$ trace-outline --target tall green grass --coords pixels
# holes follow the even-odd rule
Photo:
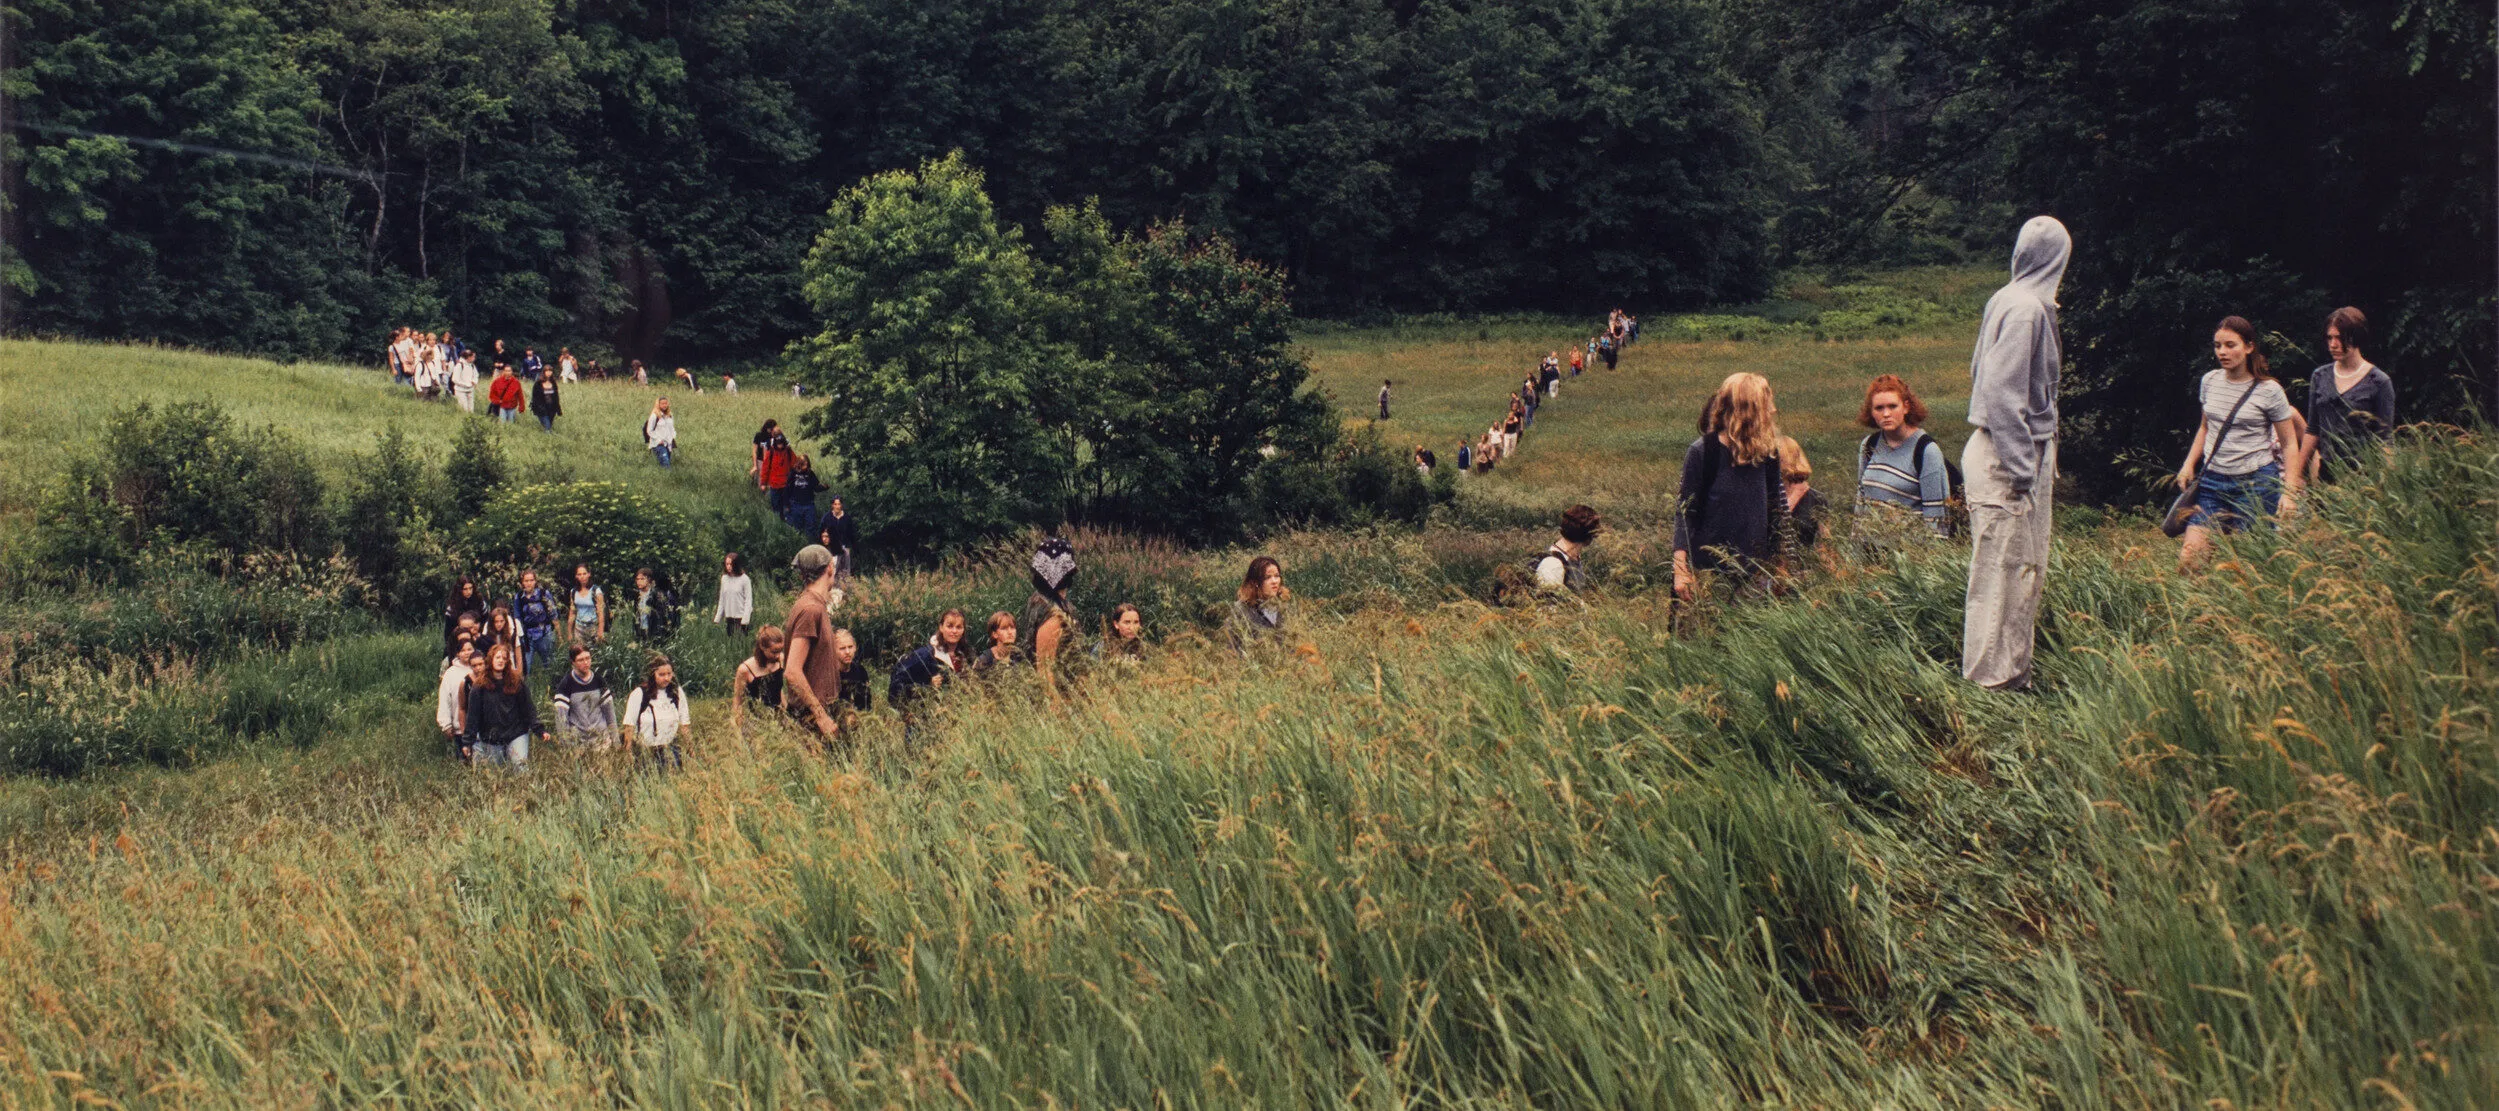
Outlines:
[[[2065,537],[2049,581],[2039,695],[1974,692],[1955,677],[1961,560],[1942,546],[1837,569],[1796,597],[1703,615],[1684,638],[1655,589],[1628,575],[1587,604],[1502,610],[1427,589],[1309,591],[1301,631],[1272,659],[1174,643],[1135,675],[1099,675],[1065,704],[1014,689],[944,698],[911,748],[883,724],[831,759],[778,730],[697,733],[686,773],[662,778],[552,753],[528,778],[473,777],[390,810],[322,822],[290,808],[141,813],[89,841],[16,841],[0,923],[0,1080],[21,1102],[201,1106],[296,1104],[1235,1106],[2479,1107],[2499,1088],[2498,752],[2492,738],[2497,457],[2484,436],[2419,437],[2379,468],[2312,497],[2304,522],[2232,542],[2209,574],[2176,578],[2172,549],[2138,526]],[[1287,561],[1314,582],[1413,561],[1346,551]]]

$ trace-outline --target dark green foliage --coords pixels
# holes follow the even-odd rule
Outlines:
[[[2130,470],[2174,471],[2194,430],[2194,381],[2207,368],[2213,324],[2235,313],[2282,337],[2270,357],[2300,403],[2306,374],[2323,360],[2324,315],[2339,304],[2362,307],[2378,333],[2368,355],[2397,378],[2403,420],[2456,420],[2471,402],[2492,403],[2493,174],[2492,10],[2451,0],[2345,5],[2246,0],[2109,4],[2080,0],[2004,5],[1952,0],[1810,0],[1764,9],[1786,50],[1758,53],[1825,72],[1851,72],[1853,58],[1875,63],[1878,86],[1857,90],[1868,139],[1835,161],[1876,157],[1891,185],[1882,196],[1824,206],[1823,216],[1861,224],[1910,217],[1887,206],[1942,194],[2006,217],[1976,239],[1979,258],[2004,259],[2021,216],[2046,211],[2072,229],[2077,248],[2064,284],[2067,442],[2107,445],[2108,450],[2067,452],[2064,465],[2091,498],[2127,497]]]
[[[327,556],[333,527],[320,478],[302,447],[281,429],[239,427],[215,405],[185,401],[160,408],[145,402],[109,417],[99,456],[75,460],[49,497],[43,546],[58,573],[108,573],[127,564],[130,554],[150,545],[194,545],[229,563],[252,553],[273,553],[297,559]]]
[[[767,354],[813,331],[798,271],[824,211],[842,185],[957,150],[994,175],[1002,212],[1022,223],[1089,196],[1124,228],[1178,217],[1293,275],[1302,305],[1321,312],[1534,305],[1585,312],[1609,302],[1748,298],[1767,283],[1765,149],[1753,94],[1720,64],[1718,8],[1702,0],[1193,5],[985,0],[950,5],[704,0],[669,5],[477,0],[446,6],[403,0],[11,0],[13,113],[43,130],[9,132],[13,231],[0,270],[26,300],[10,326],[303,354],[375,351],[392,324],[458,325],[464,333],[686,361]]]
[[[383,612],[402,619],[417,619],[430,613],[442,589],[437,581],[448,542],[432,523],[441,510],[440,485],[412,450],[396,425],[377,437],[377,453],[356,468],[356,479],[347,496],[341,523],[343,549],[372,591],[374,605]]]
[[[462,422],[444,466],[444,476],[451,512],[450,523],[455,526],[477,519],[509,479],[510,466],[489,420],[479,419]]]
[[[1018,229],[999,225],[977,172],[956,155],[874,178],[842,195],[805,266],[807,296],[825,325],[821,334],[794,347],[798,374],[827,400],[802,419],[806,434],[823,439],[861,503],[879,506],[871,547],[922,551],[958,545],[1027,524],[1056,522],[1074,460],[1073,445],[1064,433],[1074,406],[1088,400],[1088,389],[1075,378],[1073,352],[1048,334],[1050,309]]]
[[[468,525],[464,546],[479,563],[504,570],[479,577],[499,584],[514,581],[519,569],[537,569],[549,584],[566,590],[574,565],[585,562],[608,595],[611,633],[630,626],[632,577],[638,568],[651,568],[681,586],[700,565],[693,530],[683,514],[671,505],[614,482],[537,483],[509,489],[491,503],[485,515]]]

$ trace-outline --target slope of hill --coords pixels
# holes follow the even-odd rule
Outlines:
[[[1098,668],[1068,700],[1013,685],[944,699],[912,741],[883,719],[831,754],[775,727],[732,734],[706,698],[687,770],[665,778],[560,750],[523,778],[448,767],[425,719],[425,636],[372,632],[182,678],[260,713],[342,698],[354,711],[192,766],[0,782],[0,1103],[161,1106],[742,1104],[2131,1107],[2475,1107],[2499,1082],[2499,744],[2494,743],[2499,455],[2484,432],[2416,434],[2378,468],[2310,498],[2303,521],[2235,541],[2206,575],[2182,579],[2147,524],[2072,513],[2049,578],[2039,695],[1975,692],[1956,679],[1963,557],[1945,545],[1830,564],[1788,598],[1679,615],[1663,600],[1661,536],[1637,524],[1604,539],[1587,605],[1488,609],[1480,584],[1538,537],[1473,529],[1281,538],[1299,609],[1284,646],[1244,659],[1200,631],[1247,555],[1087,537],[1085,589],[1147,606],[1160,643],[1141,669]],[[1942,366],[1958,342],[1939,329],[1853,342],[1644,342],[1616,380],[1567,385],[1530,450],[1555,461],[1498,472],[1476,495],[1534,507],[1572,496],[1661,410],[1683,425],[1680,391],[1752,359],[1795,397],[1844,397],[1876,366]],[[943,605],[1016,599],[1018,564],[1005,552],[867,582],[851,619],[912,637]],[[1472,384],[1432,399],[1431,371],[1507,379],[1511,353],[1450,347],[1415,355],[1418,424],[1465,412]],[[1409,340],[1338,334],[1309,341],[1330,383],[1368,379]],[[1782,407],[1826,443],[1847,438],[1829,399]],[[12,470],[42,433],[0,429]],[[1638,518],[1646,487],[1622,486],[1614,503]]]

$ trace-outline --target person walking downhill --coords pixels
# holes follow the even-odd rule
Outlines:
[[[784,677],[784,705],[791,716],[829,743],[841,730],[833,713],[842,696],[842,676],[847,663],[838,659],[833,646],[835,629],[829,614],[842,603],[843,593],[837,585],[834,554],[821,545],[806,545],[793,557],[791,565],[804,583],[784,623],[788,644]]]
[[[2069,232],[2057,219],[2039,215],[2023,225],[2011,256],[2011,280],[1987,301],[1972,358],[1972,389],[1968,419],[1974,431],[1963,453],[1962,468],[1971,521],[1972,546],[1963,634],[1962,666],[1965,679],[1989,689],[2026,690],[2031,683],[2035,624],[2051,542],[2051,497],[2056,475],[2058,413],[2055,401],[2061,368],[2057,294],[2073,247]]]
[[[466,735],[465,720],[468,689],[482,663],[471,638],[457,644],[438,679],[436,722],[447,747],[457,759],[466,762],[469,752],[464,739]]]
[[[796,454],[792,461],[786,489],[784,520],[803,533],[814,527],[821,515],[815,504],[815,498],[828,487],[813,470],[810,458],[803,454]]]
[[[584,564],[577,564],[573,571],[574,584],[568,595],[572,644],[587,645],[604,641],[607,634],[608,609],[603,590],[594,584],[591,570]]]
[[[454,358],[450,366],[448,381],[452,399],[463,412],[471,413],[475,412],[475,393],[478,382],[477,366],[472,358],[464,354]]]
[[[488,398],[496,420],[505,423],[514,422],[524,402],[524,387],[508,365],[498,362],[494,369],[494,376],[489,387]]]
[[[489,605],[473,578],[463,576],[454,582],[442,610],[441,633],[445,660],[452,656],[456,647],[456,638],[465,617],[474,623],[482,623]]]
[[[738,553],[730,552],[725,555],[716,598],[714,622],[722,626],[725,634],[733,638],[742,637],[751,619],[753,608],[753,584]]]
[[[665,396],[656,400],[653,408],[647,416],[642,429],[644,442],[662,467],[671,467],[676,447],[676,432],[669,401]]]
[[[1886,373],[1869,382],[1858,422],[1873,431],[1861,442],[1857,510],[1861,515],[1871,508],[1884,512],[1915,513],[1923,519],[1926,528],[1939,536],[1951,536],[1949,513],[1950,474],[1942,448],[1922,427],[1929,414],[1926,406],[1903,379]]]
[[[1392,382],[1384,378],[1378,394],[1378,420],[1385,421],[1390,419],[1390,405],[1392,389]]]
[[[1758,374],[1740,372],[1728,376],[1705,405],[1698,423],[1699,437],[1688,447],[1681,473],[1678,512],[1673,540],[1673,591],[1685,603],[1697,600],[1700,573],[1715,572],[1739,594],[1759,592],[1785,567],[1793,537],[1781,475],[1775,401],[1769,382]]]
[[[541,583],[535,570],[523,570],[510,610],[520,626],[525,671],[550,663],[555,645],[554,632],[558,617],[558,604],[552,592]]]
[[[841,581],[847,582],[855,572],[855,550],[859,544],[856,519],[847,513],[843,498],[835,497],[830,500],[828,512],[820,524],[826,538],[824,543],[836,556]]]
[[[792,446],[775,419],[767,419],[753,439],[750,475],[756,478],[759,488],[767,494],[768,503],[775,516],[788,521],[786,491],[794,457]]]
[[[555,371],[551,368],[541,368],[530,389],[529,409],[537,419],[543,431],[551,432],[555,418],[562,414],[560,395]]]
[[[566,346],[559,350],[557,361],[558,377],[560,382],[569,384],[580,381],[580,369],[579,362]]]
[[[517,770],[526,768],[532,737],[543,735],[535,703],[527,691],[520,668],[508,645],[496,644],[487,649],[484,666],[469,685],[465,722],[471,763],[482,765],[503,765]]]
[[[2197,432],[2177,477],[2179,488],[2195,490],[2194,507],[2186,526],[2178,566],[2181,571],[2194,570],[2211,550],[2213,532],[2236,533],[2260,519],[2290,512],[2305,480],[2300,436],[2286,392],[2270,373],[2253,325],[2240,316],[2222,319],[2213,336],[2213,352],[2219,367],[2204,374],[2198,387],[2202,413]]]
[[[766,624],[756,631],[750,656],[740,662],[733,676],[731,687],[731,730],[742,734],[748,706],[753,706],[757,715],[779,715],[784,698],[787,637],[778,626]]]
[[[666,655],[654,652],[646,663],[643,680],[628,698],[624,720],[633,740],[637,765],[664,772],[682,768],[680,740],[687,738],[691,722],[690,704],[677,680],[672,662]]]
[[[552,685],[555,722],[555,740],[565,745],[595,751],[607,751],[618,741],[618,726],[613,696],[602,679],[595,674],[593,651],[586,645],[574,645],[569,652],[568,667]]]
[[[1569,373],[1571,377],[1581,376],[1585,369],[1587,356],[1581,348],[1574,346],[1569,361]]]
[[[2368,360],[2363,353],[2370,340],[2367,318],[2357,307],[2338,308],[2326,322],[2326,350],[2333,361],[2316,369],[2312,375],[2307,413],[2309,428],[2302,445],[2311,481],[2328,481],[2360,459],[2363,446],[2381,444],[2391,435],[2396,423],[2396,391],[2388,374]]]

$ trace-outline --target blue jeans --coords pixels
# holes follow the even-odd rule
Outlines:
[[[661,467],[667,467],[671,465],[673,457],[673,445],[667,444],[653,444],[651,450]]]
[[[525,768],[528,760],[530,736],[524,733],[505,743],[476,743],[473,747],[473,762],[479,766],[500,765],[519,770]]]
[[[510,423],[515,420],[515,411],[510,409],[502,408],[495,408],[496,418],[499,422]]]
[[[537,417],[543,431],[551,432],[554,418],[551,414],[538,414]]]
[[[525,670],[535,670],[551,660],[553,647],[552,627],[524,629],[523,649]]]
[[[2259,519],[2269,520],[2277,513],[2282,490],[2281,467],[2269,462],[2255,471],[2240,475],[2220,475],[2206,472],[2198,477],[2196,504],[2188,524],[2226,534],[2243,530]]]

